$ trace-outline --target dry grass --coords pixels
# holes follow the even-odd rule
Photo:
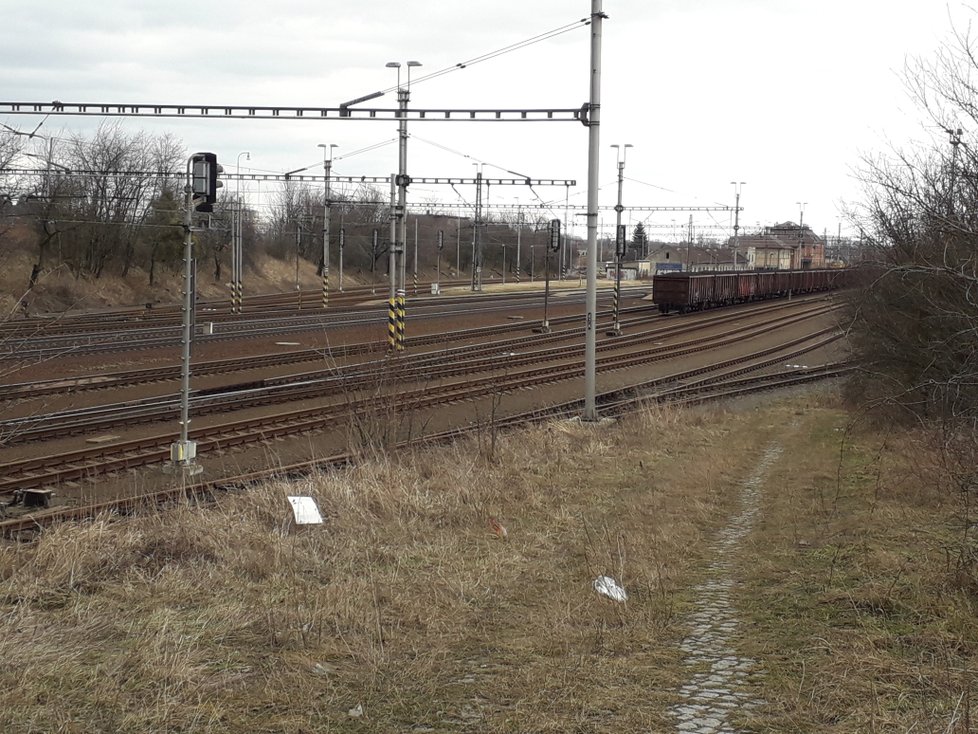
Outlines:
[[[807,448],[789,457],[805,476],[771,486],[744,572],[750,580],[744,611],[752,636],[744,642],[769,670],[755,726],[770,731],[871,731],[861,712],[879,710],[880,731],[905,730],[907,721],[947,722],[959,685],[974,626],[965,598],[947,589],[921,605],[921,595],[941,588],[938,577],[917,577],[925,564],[938,563],[937,544],[914,528],[938,522],[932,507],[910,508],[881,492],[870,515],[851,514],[863,491],[875,492],[874,454],[847,453],[842,490],[834,486],[842,412],[814,405],[799,414],[795,401],[786,407],[732,413],[654,409],[619,424],[591,426],[570,422],[498,435],[491,459],[475,440],[389,459],[380,454],[355,469],[222,497],[216,507],[176,506],[163,514],[57,528],[31,546],[0,547],[0,684],[4,692],[0,730],[14,732],[328,732],[624,732],[673,730],[668,711],[685,674],[678,643],[686,632],[689,596],[705,566],[708,541],[736,507],[736,488],[771,439]],[[327,520],[322,527],[294,528],[288,521],[286,495],[312,494]],[[629,590],[629,602],[618,605],[593,593],[591,579],[610,574]],[[908,671],[944,668],[945,679],[924,675],[913,686]],[[490,524],[491,517],[507,528],[505,540]],[[894,532],[885,542],[873,534],[887,526]],[[874,570],[862,577],[854,563]],[[890,712],[903,702],[903,718]]]
[[[794,449],[790,466],[783,464],[767,489],[764,526],[754,535],[744,604],[752,630],[746,649],[767,664],[768,682],[764,698],[775,703],[764,714],[764,725],[776,731],[819,732],[971,732],[978,724],[972,710],[978,661],[978,639],[973,576],[962,581],[953,561],[962,550],[959,532],[960,498],[946,491],[944,469],[920,432],[866,430],[855,425],[844,412],[822,406],[795,417],[783,440]]]
[[[146,303],[165,304],[179,303],[182,296],[182,267],[178,262],[175,268],[158,267],[154,285],[150,286],[145,272],[135,267],[127,278],[108,273],[97,279],[87,275],[74,276],[66,266],[45,270],[36,287],[29,295],[31,315],[126,306],[141,306]],[[246,296],[269,293],[294,293],[295,275],[294,262],[263,256],[246,270],[244,277]],[[34,258],[22,252],[0,253],[3,258],[0,274],[0,315],[20,317],[17,301],[25,294]],[[204,299],[228,298],[229,265],[222,272],[222,281],[214,280],[212,264],[201,264],[198,279],[198,290]],[[316,276],[316,265],[303,261],[299,280],[305,290],[321,288],[321,277]],[[345,285],[350,288],[358,279],[355,274],[346,273]],[[331,284],[335,289],[337,275],[331,273]]]

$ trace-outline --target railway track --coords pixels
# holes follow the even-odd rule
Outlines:
[[[352,417],[376,416],[380,412],[405,413],[578,378],[585,372],[582,360],[576,356],[568,357],[564,348],[561,361],[541,365],[539,355],[528,355],[518,369],[513,365],[497,365],[493,373],[427,384],[378,395],[372,389],[344,390],[341,399],[331,404],[289,411],[273,415],[226,422],[191,431],[189,436],[197,442],[198,455],[278,438],[328,430],[349,424]],[[164,463],[168,459],[173,432],[108,444],[52,455],[12,461],[0,465],[0,493],[90,478],[110,472]],[[596,368],[601,372],[648,364],[655,359],[665,359],[657,345],[599,356]],[[802,344],[827,335],[832,329],[822,330],[749,355],[748,360],[781,360],[794,357]],[[682,356],[746,338],[747,330],[735,329],[720,340],[701,338],[669,350],[669,357]],[[684,372],[681,376],[670,376],[666,381],[673,382],[729,366],[729,362]],[[663,380],[648,382],[646,388],[663,384]],[[752,329],[770,332],[770,324]],[[812,349],[824,345],[824,341],[805,349]]]
[[[66,377],[0,385],[0,402],[51,395],[75,393],[178,380],[181,373],[181,365],[174,364],[76,377]],[[336,345],[321,349],[309,348],[278,353],[196,362],[191,365],[194,377],[229,374],[241,371],[327,361],[386,352],[386,343],[375,341]],[[408,337],[405,343],[408,353],[425,346],[464,341],[475,341],[513,332],[525,332],[529,324],[524,320],[502,324]],[[705,320],[712,324],[741,318],[746,314],[773,312],[787,307],[781,301],[753,305],[727,314],[720,312],[703,312],[685,318],[683,324],[700,323]],[[581,334],[582,328],[557,329],[550,335],[527,335],[498,343],[500,351],[513,350],[560,340],[571,334]],[[622,325],[626,330],[648,323],[649,317],[660,318],[653,304],[621,309]],[[551,328],[580,323],[580,317],[575,315],[549,319]],[[315,373],[306,373],[298,379],[312,378]]]
[[[702,370],[695,370],[636,385],[626,390],[617,390],[599,394],[596,403],[602,415],[620,415],[652,402],[684,402],[688,404],[733,397],[839,377],[851,369],[845,363],[836,363],[798,369],[788,373],[743,377],[750,372],[760,370],[789,355],[778,355],[775,359],[765,358],[752,362],[751,356],[731,361],[710,377],[701,377]],[[205,482],[186,484],[134,497],[121,498],[89,505],[66,507],[0,520],[0,536],[29,539],[45,528],[60,522],[75,521],[102,515],[121,515],[186,499],[207,501],[220,491],[240,489],[256,483],[282,477],[293,477],[350,464],[356,459],[351,454],[337,454],[324,458]],[[529,411],[497,421],[494,427],[501,429],[578,415],[583,407],[583,400],[575,400],[537,410]],[[482,425],[429,435],[401,443],[398,447],[452,440],[467,432],[482,430]],[[817,347],[795,350],[796,355]]]
[[[0,361],[22,361],[140,349],[151,349],[178,345],[183,335],[179,320],[164,324],[153,323],[145,324],[139,319],[116,321],[105,318],[95,322],[76,320],[57,330],[54,325],[33,324],[22,332],[17,325],[9,332],[0,334]],[[273,313],[215,321],[206,310],[197,311],[194,342],[208,343],[294,334],[312,330],[358,327],[370,322],[381,328],[388,321],[386,301],[379,301],[366,308],[360,301],[343,307],[313,310],[309,313],[291,312],[284,315]],[[408,311],[412,320],[456,318],[461,314],[477,315],[481,312],[532,308],[540,305],[541,294],[516,293],[427,298],[408,301]],[[576,291],[563,292],[564,304],[580,301],[583,295]],[[602,291],[598,300],[607,302],[612,298],[610,293]],[[214,326],[210,333],[204,333],[208,321]]]
[[[61,378],[0,385],[0,402],[32,397],[113,388],[180,379],[181,365],[174,364],[142,369],[129,370],[70,378]],[[275,367],[385,352],[387,348],[386,342],[375,341],[336,345],[321,349],[310,348],[279,353],[192,363],[192,369],[194,376],[219,375],[265,367]],[[408,351],[429,345],[486,338],[511,332],[526,331],[528,325],[524,320],[503,324],[409,337],[404,341]],[[659,318],[653,305],[620,309],[626,326],[642,323],[649,317]],[[555,326],[580,322],[580,316],[550,318],[550,325]],[[539,335],[525,340],[540,340]]]
[[[512,339],[487,345],[475,345],[369,363],[349,365],[254,382],[242,383],[196,393],[191,400],[191,412],[196,417],[246,408],[329,397],[357,391],[371,391],[381,384],[387,389],[412,383],[427,384],[464,374],[506,370],[583,357],[583,345],[555,346],[580,336],[581,329],[569,329],[562,332]],[[5,436],[7,445],[87,433],[138,424],[170,420],[179,414],[180,402],[178,394],[161,397],[0,421],[0,435]],[[685,322],[628,334],[599,342],[598,352],[604,354],[638,346],[638,351],[629,352],[630,359],[642,359],[648,363],[690,354],[705,346],[716,347],[825,314],[835,307],[817,303],[811,307],[757,324],[742,324],[717,335],[699,336],[674,345],[660,345],[658,341],[685,335],[743,318],[745,314],[729,314],[692,324]]]

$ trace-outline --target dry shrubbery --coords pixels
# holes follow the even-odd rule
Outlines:
[[[568,730],[577,727],[623,730],[662,725],[661,691],[670,689],[680,633],[676,611],[703,533],[725,513],[720,471],[740,472],[741,466],[683,462],[724,435],[706,424],[681,427],[673,412],[648,413],[626,428],[561,423],[498,436],[495,462],[483,461],[474,441],[412,454],[395,461],[380,458],[346,471],[220,497],[215,507],[180,506],[158,515],[59,527],[43,535],[35,545],[0,549],[0,656],[5,662],[0,678],[5,697],[0,726],[5,731],[406,731],[418,723],[442,731]],[[285,496],[312,494],[327,520],[322,527],[292,527]],[[589,582],[606,572],[629,588],[630,602],[619,606],[593,593]],[[508,529],[505,541],[491,530],[490,516]],[[365,716],[347,715],[359,703]]]

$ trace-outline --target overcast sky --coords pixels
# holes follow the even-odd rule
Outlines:
[[[860,196],[853,174],[861,156],[922,135],[921,119],[903,88],[903,67],[908,57],[932,57],[955,25],[965,26],[974,16],[966,3],[954,0],[604,0],[600,173],[602,205],[615,204],[617,168],[613,143],[629,143],[624,186],[625,206],[733,206],[733,181],[743,181],[741,225],[747,228],[800,218],[798,202],[806,202],[804,223],[834,235],[846,204]],[[360,0],[210,1],[102,0],[98,3],[5,0],[0,40],[7,66],[0,101],[38,101],[334,107],[347,100],[395,85],[397,78],[385,62],[418,60],[412,80],[576,22],[590,14],[591,0]],[[242,150],[242,171],[282,172],[308,166],[321,173],[322,143],[336,143],[334,174],[386,176],[398,168],[395,121],[174,120],[163,123],[127,119],[126,129],[172,130],[190,150],[211,150],[232,172]],[[537,178],[577,179],[569,202],[586,204],[588,130],[577,122],[527,123],[412,122],[407,169],[412,176],[473,177],[475,160],[485,162],[485,176],[509,177],[504,168]],[[588,100],[590,34],[585,25],[552,39],[411,86],[412,108],[576,108]],[[554,215],[563,216],[564,188],[493,187],[490,203],[556,201]],[[688,220],[686,213],[625,213],[625,222],[643,221],[664,238]],[[414,185],[408,197],[413,202],[473,200],[472,189]],[[94,122],[75,117],[50,117],[40,131],[53,136],[88,130]],[[695,227],[730,226],[730,214],[696,213]],[[0,122],[29,131],[41,118],[0,114]],[[267,186],[248,188],[254,201],[271,202]],[[361,106],[393,107],[397,96],[390,94]],[[390,141],[372,152],[350,155],[361,148]],[[602,214],[609,229],[615,214]]]

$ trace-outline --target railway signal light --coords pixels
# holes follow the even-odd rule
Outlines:
[[[437,249],[440,251],[444,249],[444,234],[442,230],[439,230],[437,234]]]
[[[616,256],[620,258],[624,256],[625,252],[626,232],[626,225],[617,225],[616,244]]]
[[[550,249],[555,252],[560,251],[560,244],[561,222],[559,219],[554,219],[549,222],[550,242]]]
[[[206,152],[194,154],[192,158],[192,193],[196,211],[208,213],[213,212],[213,206],[217,199],[217,189],[224,185],[218,178],[219,174],[223,173],[223,166],[218,164],[216,154]]]
[[[339,247],[341,251],[345,246],[345,228],[341,228],[339,232]]]

